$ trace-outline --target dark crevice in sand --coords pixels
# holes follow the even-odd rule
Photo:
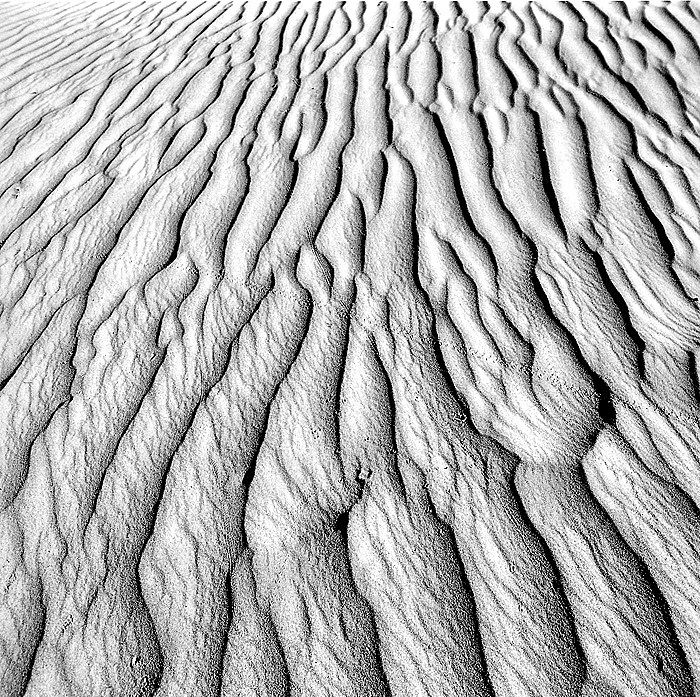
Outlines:
[[[144,597],[144,593],[139,572],[140,556],[133,572],[134,582],[137,597],[140,602],[140,608],[145,615],[146,622],[144,623],[150,632],[152,652],[144,656],[135,656],[136,662],[140,661],[151,669],[147,674],[152,687],[150,694],[155,694],[163,678],[165,667],[165,655],[157,633],[153,617]]]
[[[334,440],[333,448],[340,458],[340,446],[341,430],[340,423],[343,406],[342,391],[348,355],[350,336],[350,326],[351,322],[350,318],[356,295],[356,288],[353,284],[353,296],[349,306],[345,307],[346,315],[344,324],[343,333],[340,339],[339,350],[339,356],[337,362],[339,366],[335,389],[334,400],[333,422]]]
[[[438,114],[433,114],[432,119],[444,151],[450,170],[455,193],[460,208],[460,212],[467,226],[470,231],[478,231],[470,212],[464,195],[464,191],[457,164],[453,151],[448,138]]]
[[[633,344],[636,350],[637,367],[641,379],[644,380],[645,373],[644,354],[646,343],[641,337],[632,323],[628,306],[624,299],[610,278],[602,258],[598,251],[589,248],[604,287],[607,291],[623,322],[625,332]]]
[[[282,646],[277,628],[269,611],[267,615],[274,645],[276,654],[280,657],[281,677],[281,684],[278,685],[279,690],[278,697],[291,697],[296,692],[295,687],[292,681],[288,662]]]
[[[654,38],[656,40],[662,44],[668,54],[668,59],[673,59],[676,53],[673,43],[659,30],[655,26],[647,17],[644,11],[640,15],[639,19],[642,25]]]
[[[593,200],[593,209],[591,212],[591,221],[599,215],[601,204],[599,192],[599,187],[596,181],[595,170],[591,150],[591,135],[587,126],[578,112],[575,117],[576,121],[576,126],[580,127],[583,139],[583,143],[581,149],[584,158],[587,180],[590,185],[587,190]]]
[[[676,254],[673,246],[660,219],[656,216],[648,202],[632,170],[626,162],[624,168],[631,189],[644,214],[650,223],[655,232],[660,245],[667,258],[667,268],[669,273],[673,278],[679,290],[685,294],[685,289],[673,267],[676,258]]]
[[[519,90],[519,85],[516,77],[507,62],[503,57],[501,51],[501,44],[505,30],[505,27],[500,22],[495,25],[493,41],[494,41],[496,57],[498,60],[499,67],[505,77],[506,84],[505,89],[508,94],[508,104],[511,109],[515,106],[516,100]]]
[[[524,505],[517,487],[516,478],[517,467],[523,467],[520,462],[508,480],[509,493],[511,494],[513,501],[523,523],[538,546],[547,562],[552,575],[552,583],[555,594],[561,601],[568,624],[566,633],[571,636],[576,656],[586,672],[588,669],[586,657],[576,627],[576,618],[564,588],[563,579],[554,557],[545,540],[531,520]]]
[[[258,459],[262,445],[268,433],[271,415],[276,403],[278,393],[294,363],[295,358],[286,368],[284,376],[273,389],[271,396],[264,409],[257,432],[256,441],[248,465],[243,474],[241,482],[242,497],[240,526],[242,550],[249,548],[248,539],[245,525],[251,486],[254,480],[257,468]],[[305,334],[308,329],[308,325],[311,319],[311,313],[307,313]]]
[[[227,638],[229,634],[233,617],[234,607],[234,595],[232,586],[231,571],[231,562],[230,562],[224,578],[224,594],[225,616],[224,625],[226,629],[223,634],[223,640],[221,649],[221,653],[218,671],[217,694],[224,696],[223,690],[224,668],[226,659],[227,647]]]
[[[398,488],[400,496],[405,503],[408,500],[407,495],[407,488],[402,475],[400,465],[398,460],[399,448],[397,437],[397,428],[396,417],[397,413],[394,393],[389,374],[377,348],[375,340],[373,336],[370,340],[372,345],[372,349],[376,363],[380,371],[386,398],[386,403],[384,411],[389,422],[388,429],[392,439],[390,448],[391,460],[394,466],[389,470],[389,477],[394,481]]]
[[[373,655],[372,659],[378,667],[377,674],[380,681],[380,688],[383,692],[384,697],[392,697],[392,693],[388,676],[382,660],[380,643],[379,638],[379,633],[376,621],[375,613],[370,604],[365,599],[366,607],[365,608],[367,619],[371,629],[372,643],[371,643]]]
[[[457,421],[472,423],[468,406],[455,385],[452,377],[446,364],[440,343],[436,322],[436,314],[439,310],[434,310],[431,314],[431,334],[432,348],[434,355],[436,364],[444,380],[447,387],[447,391],[451,398],[456,408],[456,412],[454,415]]]
[[[46,621],[47,611],[46,602],[44,598],[44,586],[40,575],[37,579],[38,587],[37,597],[40,599],[41,613],[41,618],[39,622],[39,628],[32,646],[26,648],[29,654],[26,668],[22,676],[21,688],[15,692],[8,692],[12,695],[21,695],[27,693],[27,689],[31,681],[39,652],[43,644],[46,631]],[[10,689],[10,685],[8,685],[8,690]]]
[[[467,31],[466,34],[469,50],[469,59],[471,71],[471,83],[475,96],[478,97],[480,93],[480,88],[479,65],[477,50],[474,38],[472,31]]]
[[[541,119],[537,111],[532,111],[535,128],[536,141],[539,157],[539,162],[541,174],[541,184],[549,203],[556,222],[566,238],[566,231],[555,189],[552,183],[549,164],[549,157],[545,148],[543,129]]]
[[[577,341],[552,308],[547,295],[543,288],[535,269],[532,275],[533,288],[547,315],[566,339],[569,347],[573,352],[579,365],[585,370],[587,376],[591,381],[598,397],[598,413],[603,423],[611,425],[615,425],[616,413],[613,398],[614,396],[609,386],[592,368],[582,353]]]
[[[148,382],[127,418],[116,439],[113,446],[109,451],[102,454],[102,458],[98,465],[97,480],[93,486],[88,485],[89,496],[86,510],[96,512],[99,498],[104,486],[105,480],[116,457],[122,442],[132,427],[147,397],[152,394],[152,389],[167,356],[167,347],[157,358],[152,368],[152,372]],[[83,538],[92,518],[91,516],[85,520],[82,530]]]
[[[59,306],[35,329],[34,334],[29,342],[27,342],[21,353],[14,358],[11,365],[9,365],[3,376],[0,371],[0,390],[5,387],[20,368],[31,352],[33,348],[43,334],[49,327],[54,319],[68,303],[75,299],[72,297],[66,300]],[[9,358],[13,358],[12,353]]]
[[[242,503],[241,508],[242,512],[241,519],[241,544],[243,549],[249,547],[247,534],[245,527],[246,512],[248,508],[248,503],[250,488],[255,477],[257,461],[257,454],[261,446],[258,445],[256,452],[244,474],[241,482],[242,496]],[[260,444],[263,440],[266,433],[269,419],[270,407],[268,407],[265,418],[264,425],[260,432]]]
[[[691,381],[693,393],[696,405],[700,405],[700,374],[697,357],[695,351],[688,351],[689,373]]]
[[[460,587],[467,599],[467,604],[471,611],[471,616],[474,631],[473,638],[479,662],[477,668],[483,680],[484,694],[490,697],[497,697],[489,675],[487,659],[479,626],[479,615],[473,590],[468,578],[463,561],[459,553],[454,531],[451,526],[440,520],[434,512],[440,528],[447,538],[449,546],[458,569]]]

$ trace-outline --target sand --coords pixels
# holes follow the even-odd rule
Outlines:
[[[418,696],[445,697],[687,697],[700,695],[700,155],[700,5],[692,3],[224,3],[222,2],[3,2],[0,15],[0,697]]]

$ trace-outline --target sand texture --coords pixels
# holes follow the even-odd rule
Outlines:
[[[86,2],[0,3],[0,697],[700,697],[700,3],[387,3]]]

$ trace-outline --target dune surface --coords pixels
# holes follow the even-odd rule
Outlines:
[[[0,697],[350,697],[700,697],[700,5],[693,3],[227,3],[225,2],[2,2],[0,15]]]

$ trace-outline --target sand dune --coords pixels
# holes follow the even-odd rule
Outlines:
[[[0,20],[0,697],[278,696],[683,697],[700,694],[700,47],[700,8],[697,4],[549,3],[183,3],[147,2],[1,3]]]

